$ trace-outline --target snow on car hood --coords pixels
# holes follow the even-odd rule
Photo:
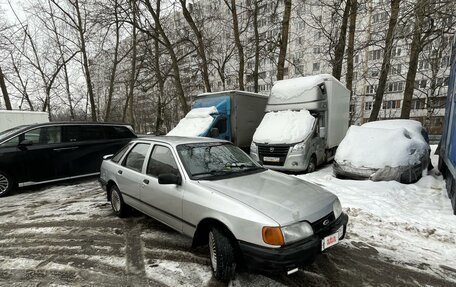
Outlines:
[[[199,136],[208,130],[214,119],[210,114],[218,113],[217,107],[211,106],[213,107],[197,108],[193,109],[182,119],[180,121],[176,127],[166,134],[169,136],[185,136],[194,137]]]
[[[302,142],[312,131],[315,119],[307,110],[294,111],[286,110],[287,111],[267,112],[253,136],[253,141],[257,143],[279,144],[288,143],[288,144]]]
[[[261,212],[283,226],[299,221],[306,220],[312,223],[333,211],[333,203],[336,199],[335,195],[318,186],[291,176],[269,170],[264,172],[215,181],[200,181],[199,183],[204,186],[210,188],[239,201]]]
[[[387,166],[392,167],[409,166],[419,163],[424,154],[428,152],[429,147],[422,136],[408,130],[402,127],[392,128],[381,128],[365,126],[351,126],[338,148],[335,157],[335,161],[340,164],[349,163],[351,166],[359,168],[383,168]]]

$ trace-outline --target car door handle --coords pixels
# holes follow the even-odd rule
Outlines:
[[[144,179],[143,182],[145,184],[149,184],[149,180],[148,179]]]
[[[118,174],[122,174],[124,172],[122,170],[118,170]]]
[[[52,150],[54,151],[61,151],[70,150],[74,150],[78,149],[77,145],[76,147],[72,147],[56,148]]]

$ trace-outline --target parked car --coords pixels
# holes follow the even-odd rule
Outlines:
[[[212,269],[216,278],[223,281],[229,280],[234,274],[237,265],[241,262],[253,270],[273,271],[293,273],[303,264],[311,262],[321,252],[337,243],[345,236],[348,216],[342,212],[341,204],[336,196],[320,187],[292,176],[265,169],[258,164],[239,148],[227,141],[207,138],[166,137],[141,138],[132,140],[129,145],[113,156],[106,156],[101,166],[100,181],[115,214],[121,217],[128,215],[129,207],[133,207],[193,239],[193,247],[208,244]]]
[[[136,137],[131,127],[127,125],[118,124],[85,123],[69,122],[53,122],[40,124],[20,126],[0,133],[0,196],[5,196],[16,186],[25,186],[98,174],[101,163],[105,154],[116,152],[133,138]]]
[[[370,179],[374,181],[385,181],[394,180],[404,183],[410,183],[415,182],[420,179],[424,171],[431,168],[430,157],[429,136],[419,121],[411,120],[393,119],[366,123],[361,126],[351,126],[346,136],[341,143],[336,153],[333,168],[336,177],[342,178],[365,179]]]

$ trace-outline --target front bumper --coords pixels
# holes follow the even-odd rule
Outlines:
[[[327,227],[311,237],[299,242],[293,243],[289,245],[278,248],[272,248],[264,247],[244,242],[238,242],[243,256],[244,262],[249,269],[264,272],[286,272],[293,269],[298,268],[313,261],[317,255],[321,253],[322,241],[324,237],[337,232],[340,227],[344,225],[343,234],[339,239],[344,239],[346,232],[346,228],[348,221],[348,215],[343,213],[337,220]]]
[[[261,164],[266,168],[268,169],[280,171],[297,172],[301,172],[306,170],[308,165],[308,161],[305,160],[305,154],[303,153],[298,152],[294,153],[290,151],[289,151],[287,155],[283,164],[281,165],[270,165],[269,166],[267,162],[262,162],[259,157],[258,153],[250,153],[250,156],[255,160]]]
[[[105,191],[107,191],[107,182],[104,180],[100,178],[98,180],[102,189]]]

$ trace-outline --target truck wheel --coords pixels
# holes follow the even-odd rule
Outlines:
[[[234,249],[232,242],[227,234],[227,232],[217,227],[213,227],[209,232],[209,238],[208,242],[209,246],[210,256],[212,270],[216,279],[221,280],[219,281],[227,282],[234,277],[236,267],[236,263]]]
[[[315,171],[316,170],[316,166],[317,164],[315,155],[312,155],[307,168],[306,171],[306,173],[310,173]]]
[[[7,174],[4,172],[0,171],[0,197],[6,196],[10,193],[13,188],[14,183],[12,177],[11,177]]]
[[[111,206],[114,213],[116,215],[121,218],[126,217],[129,213],[129,206],[124,203],[122,196],[117,186],[113,185],[111,189]]]

